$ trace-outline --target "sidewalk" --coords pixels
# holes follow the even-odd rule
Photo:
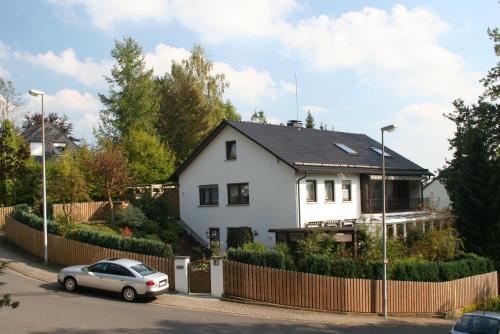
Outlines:
[[[449,320],[432,318],[423,318],[395,317],[387,319],[374,315],[346,314],[338,314],[264,305],[256,303],[246,303],[223,300],[204,295],[186,295],[173,293],[159,296],[151,303],[161,307],[170,307],[209,312],[218,312],[243,316],[294,321],[302,321],[348,325],[391,325],[400,324],[443,325],[450,325],[454,322]],[[0,234],[0,261],[8,262],[7,267],[23,275],[49,283],[57,283],[57,273],[61,266],[50,264],[46,266],[41,260],[27,253],[5,240],[4,236]]]

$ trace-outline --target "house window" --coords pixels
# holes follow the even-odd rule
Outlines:
[[[306,180],[306,184],[307,202],[316,202],[316,180]]]
[[[228,204],[249,204],[249,187],[248,183],[239,183],[235,184],[228,184]]]
[[[325,201],[329,201],[331,202],[335,201],[334,181],[325,181]]]
[[[342,182],[342,199],[344,202],[348,202],[352,200],[352,196],[351,181],[349,180],[345,180],[343,181]]]
[[[42,156],[42,143],[40,142],[30,142],[30,152],[32,156]]]
[[[56,155],[60,155],[65,151],[66,147],[66,143],[53,143],[53,154]]]
[[[226,160],[236,160],[236,141],[227,141],[226,144]]]
[[[218,185],[202,185],[204,186],[199,186],[200,205],[218,205]]]

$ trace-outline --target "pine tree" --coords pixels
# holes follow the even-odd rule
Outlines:
[[[314,118],[311,113],[312,112],[308,111],[305,122],[306,124],[306,128],[314,128],[315,126],[315,122]]]
[[[100,113],[100,123],[96,134],[99,138],[119,141],[132,129],[141,129],[153,133],[158,119],[159,103],[155,88],[152,69],[146,69],[146,64],[142,53],[142,49],[134,39],[128,37],[121,41],[115,41],[115,46],[111,53],[116,62],[111,71],[111,76],[105,78],[109,85],[109,91],[107,95],[99,94],[100,99],[105,108]]]
[[[265,114],[263,110],[259,110],[261,111],[254,111],[250,119],[251,122],[262,124],[268,124]]]

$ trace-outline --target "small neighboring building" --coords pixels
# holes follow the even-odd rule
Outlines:
[[[451,208],[451,202],[447,191],[443,183],[439,180],[440,179],[436,177],[424,184],[423,190],[423,194],[426,204],[430,207],[438,209],[446,209]]]
[[[62,155],[61,154],[65,151],[75,152],[78,148],[77,144],[65,135],[58,129],[49,122],[45,122],[45,148],[46,158]],[[42,129],[41,125],[36,125],[26,130],[21,134],[29,146],[31,155],[36,157],[38,161],[42,161]]]
[[[301,230],[312,226],[335,226],[344,227],[356,224],[381,224],[382,196],[381,166],[382,162],[381,144],[364,134],[359,134],[303,128],[293,121],[287,126],[269,125],[247,122],[223,121],[199,146],[193,153],[173,174],[179,185],[180,218],[206,245],[211,241],[221,241],[222,248],[226,248],[228,232],[239,227],[251,232],[256,240],[272,247],[277,240],[291,242],[304,236]],[[432,174],[426,169],[421,167],[390,149],[386,148],[387,184],[386,190],[387,222],[396,224],[414,221],[423,218],[422,182]]]

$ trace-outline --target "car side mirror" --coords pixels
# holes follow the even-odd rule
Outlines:
[[[88,267],[85,267],[81,268],[81,271],[86,272],[88,272]]]

